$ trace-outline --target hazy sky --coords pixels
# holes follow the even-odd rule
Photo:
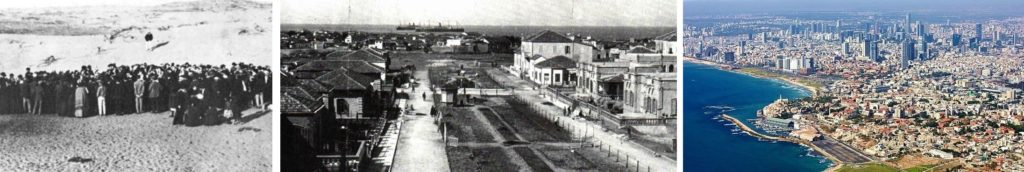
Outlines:
[[[129,6],[145,6],[158,5],[171,2],[186,1],[197,1],[195,0],[0,0],[0,8],[22,8],[45,7],[81,6],[102,6],[106,5]],[[272,0],[251,0],[251,1],[268,3]]]
[[[1024,0],[684,0],[684,14],[690,15],[694,14],[698,15],[745,12],[774,12],[797,11],[880,11],[884,12],[901,11],[924,11],[952,13],[956,12],[977,13],[1024,14],[1020,9],[1024,4]]]
[[[466,25],[522,25],[545,26],[674,26],[676,22],[676,0],[300,0],[281,1],[281,22],[289,24],[383,24],[392,25],[411,22],[424,23],[438,23]]]

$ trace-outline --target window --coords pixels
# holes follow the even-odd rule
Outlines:
[[[570,46],[565,46],[565,54],[570,54],[571,51]]]
[[[554,74],[554,82],[561,82],[561,74]]]

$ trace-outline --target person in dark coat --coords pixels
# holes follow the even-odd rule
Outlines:
[[[43,105],[44,87],[44,81],[39,81],[35,83],[34,82],[32,89],[31,89],[33,97],[33,101],[32,105],[34,105],[32,108],[31,114],[37,114],[35,115],[41,114],[41,110]],[[51,108],[53,107],[48,107]]]
[[[183,105],[185,101],[183,96],[186,96],[187,92],[183,87],[174,92],[169,95],[169,103],[171,112],[171,116],[173,117],[172,125],[177,125],[184,124],[183,118],[183,114],[185,110]]]
[[[184,111],[183,121],[186,126],[197,126],[202,125],[203,121],[202,120],[204,114],[206,110],[206,108],[201,101],[203,101],[203,97],[200,90],[200,94],[196,94],[188,100],[187,106],[189,107]]]
[[[161,104],[162,105],[164,104],[160,102],[162,94],[163,88],[159,81],[159,79],[154,78],[150,83],[148,90],[149,92],[148,97],[150,101],[149,105],[151,105],[150,109],[153,113],[157,113],[162,110]]]
[[[32,104],[32,102],[33,104],[31,91],[32,83],[27,80],[22,79],[20,82],[19,89],[20,87],[19,96],[21,97],[22,101],[22,107],[21,112],[26,113],[31,113],[33,108]]]

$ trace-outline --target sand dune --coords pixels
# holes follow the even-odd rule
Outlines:
[[[260,65],[270,65],[273,38],[270,33],[272,12],[269,5],[243,1],[221,0],[208,0],[204,1],[175,3],[152,7],[115,7],[105,8],[91,7],[48,9],[11,9],[2,11],[6,15],[0,16],[0,23],[8,24],[0,28],[0,61],[0,72],[23,72],[27,66],[35,70],[58,70],[77,69],[83,65],[91,65],[101,70],[108,64],[171,63],[228,64],[234,62],[254,63]],[[147,43],[142,37],[147,33],[152,33],[155,39]],[[166,44],[150,51],[148,50],[161,42]]]

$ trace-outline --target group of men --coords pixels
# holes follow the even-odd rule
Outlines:
[[[170,111],[173,118],[173,124],[183,124],[188,126],[215,125],[227,122],[235,123],[242,119],[241,111],[251,108],[257,108],[265,110],[271,95],[271,74],[269,67],[238,63],[227,65],[200,65],[184,63],[186,64],[162,64],[108,65],[106,70],[96,71],[90,66],[83,66],[80,70],[52,72],[34,71],[27,67],[24,74],[14,74],[0,73],[0,114],[56,114],[61,116],[82,117],[101,115],[118,115],[150,112],[159,113]]]

